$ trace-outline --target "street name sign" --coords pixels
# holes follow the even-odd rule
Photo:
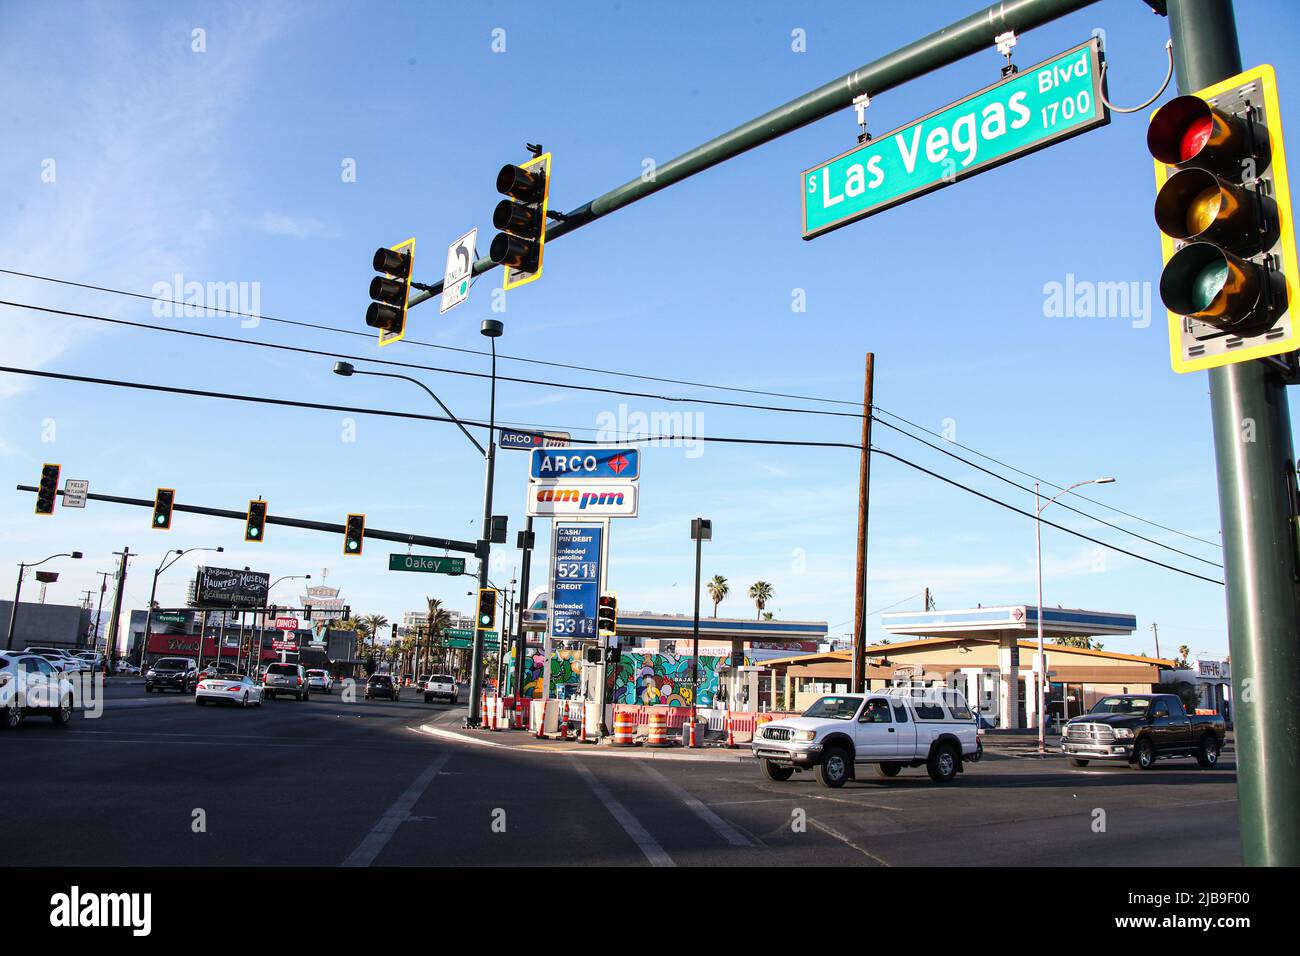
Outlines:
[[[543,447],[566,448],[570,445],[571,435],[566,432],[535,432],[501,429],[498,432],[498,446],[503,449],[530,450]]]
[[[608,481],[617,480],[633,481],[639,477],[639,449],[632,447],[573,447],[561,449],[543,448],[534,449],[530,464],[530,478],[534,480],[563,478],[569,480],[582,480],[587,479]]]
[[[89,484],[88,480],[82,480],[66,479],[62,505],[66,508],[84,508],[86,503]]]
[[[456,575],[463,574],[465,570],[465,558],[409,554],[390,554],[389,561],[389,570],[438,573]]]
[[[476,254],[477,226],[451,243],[448,249],[440,307],[440,313],[445,313],[466,300],[469,294],[472,267]]]
[[[634,518],[638,513],[638,485],[635,481],[593,482],[574,481],[567,479],[532,480],[527,486],[526,515],[534,517],[584,517],[595,519],[619,517]]]
[[[442,635],[446,638],[450,646],[469,646],[469,644],[456,644],[451,642],[462,641],[471,642],[473,635],[473,630],[469,629],[455,628],[449,628],[442,631]],[[498,641],[498,632],[494,630],[492,631],[484,631],[484,640],[494,642]]]
[[[445,641],[444,646],[449,648],[458,649],[467,649],[472,647],[472,638],[451,638]],[[484,651],[498,651],[500,647],[498,640],[487,640],[485,637],[484,646]]]
[[[1103,101],[1104,88],[1100,42],[1096,37],[1032,68],[1021,71],[888,134],[873,139],[802,173],[802,236],[805,241],[1110,122],[1110,113]]]

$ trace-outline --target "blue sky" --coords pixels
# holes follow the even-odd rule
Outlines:
[[[508,4],[390,4],[387,24],[364,4],[66,4],[51,32],[46,7],[17,3],[0,7],[0,45],[8,94],[0,108],[0,267],[147,293],[176,276],[256,287],[261,314],[361,330],[374,247],[417,236],[419,278],[440,279],[446,244],[473,225],[488,243],[496,170],[538,140],[554,153],[553,207],[570,209],[713,136],[968,13],[976,4],[666,4],[653,19],[632,3]],[[875,351],[879,406],[1061,485],[1103,474],[1119,479],[1089,496],[1212,542],[1219,538],[1206,375],[1171,373],[1163,312],[1136,318],[1045,318],[1044,286],[1067,280],[1155,283],[1160,267],[1144,112],[811,242],[799,239],[799,172],[852,146],[857,125],[849,109],[570,234],[548,247],[544,279],[508,294],[504,314],[490,312],[499,271],[482,277],[467,304],[441,317],[433,302],[411,312],[410,337],[456,348],[482,349],[481,318],[503,319],[502,354],[742,387],[860,401],[864,352]],[[0,469],[9,486],[34,483],[44,460],[101,492],[150,498],[156,486],[176,487],[179,500],[237,509],[262,494],[273,512],[341,523],[347,511],[365,511],[370,526],[458,538],[477,537],[482,460],[453,426],[152,394],[0,375]],[[703,570],[732,580],[722,614],[753,615],[745,590],[757,578],[773,582],[778,618],[827,620],[840,635],[852,617],[857,453],[712,444],[645,451],[640,517],[614,526],[609,580],[625,610],[689,611],[693,576],[689,518],[714,519]],[[141,607],[163,548],[225,545],[224,565],[327,578],[358,611],[398,616],[433,595],[467,611],[469,580],[387,572],[388,545],[372,540],[362,560],[343,559],[340,539],[272,526],[263,545],[244,545],[237,523],[179,515],[172,533],[151,532],[146,511],[102,504],[36,519],[30,495],[0,494],[0,567],[78,547],[48,600],[75,601],[125,544],[142,554],[127,583],[127,606]],[[401,381],[331,376],[330,359],[196,340],[0,306],[1,364],[163,384],[438,414],[423,392]],[[941,608],[1033,602],[1033,522],[877,456],[873,466],[869,609],[918,608],[927,585]],[[1163,651],[1226,654],[1223,590],[1045,529],[1046,604],[1137,613],[1139,632],[1107,647],[1150,652],[1155,621]],[[604,415],[688,411],[694,433],[857,442],[856,420],[699,406],[506,383],[498,391],[498,417],[592,434]],[[0,275],[0,298],[247,338],[482,372],[483,358],[405,344],[383,350],[357,337],[221,316],[156,318],[147,302]],[[1112,100],[1129,105],[1148,98],[1164,77],[1167,24],[1138,3],[1109,0],[1021,38],[1014,57],[1024,68],[1106,30]],[[996,80],[1001,58],[991,50],[872,100],[869,126],[881,134]],[[1244,63],[1273,62],[1291,124],[1297,9],[1263,1],[1237,4]],[[876,444],[1028,509],[1033,498],[882,428]],[[503,361],[502,373],[682,396],[704,391]],[[487,416],[487,389],[479,379],[420,373],[459,415]],[[499,454],[496,510],[522,527],[526,456]],[[1056,522],[1214,576],[1216,570],[1053,507]],[[1211,560],[1218,549],[1082,504],[1117,524]],[[183,601],[189,561],[161,579],[161,602]],[[504,547],[491,576],[508,582],[518,553]],[[792,50],[793,30],[804,30],[806,53]]]

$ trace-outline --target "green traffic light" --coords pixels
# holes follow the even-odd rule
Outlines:
[[[1227,282],[1229,269],[1226,261],[1220,259],[1208,263],[1197,272],[1192,281],[1192,301],[1197,312],[1208,310],[1215,298],[1223,289]]]
[[[249,529],[249,533],[250,537],[257,537],[259,534],[259,529],[255,528]]]

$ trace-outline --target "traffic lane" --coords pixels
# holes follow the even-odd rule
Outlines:
[[[1235,768],[1227,761],[1212,772],[1182,762],[1159,765],[1157,770],[1140,772],[1124,767],[1072,770],[1060,759],[985,758],[950,785],[936,785],[921,768],[892,779],[877,778],[869,767],[859,768],[863,776],[838,790],[823,789],[809,774],[798,774],[784,784],[766,780],[754,765],[721,764],[705,765],[658,761],[655,767],[694,791],[711,808],[769,842],[780,840],[797,845],[795,822],[803,818],[808,830],[821,829],[871,857],[889,864],[985,864],[1030,865],[1075,863],[1084,858],[1099,865],[1166,859],[1169,829],[1159,823],[1163,811],[1179,821],[1178,859],[1190,865],[1237,862]],[[1107,829],[1093,831],[1095,821]]]
[[[411,715],[365,701],[354,704],[270,703],[262,707],[197,707],[191,702],[165,708],[109,712],[100,721],[84,720],[62,729],[37,720],[15,732],[0,734],[0,761],[21,771],[11,774],[6,796],[24,827],[10,827],[0,849],[0,860],[11,865],[338,865],[373,826],[373,808],[389,805],[436,757],[440,750],[406,730]]]

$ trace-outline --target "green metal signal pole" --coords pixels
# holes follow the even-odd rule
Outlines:
[[[1210,369],[1210,391],[1220,503],[1233,686],[1232,713],[1235,727],[1243,862],[1247,865],[1298,866],[1300,859],[1300,750],[1296,747],[1295,720],[1300,711],[1300,621],[1297,582],[1297,539],[1294,525],[1295,465],[1286,388],[1274,366],[1260,360]],[[1232,0],[1170,0],[1169,13],[1179,91],[1187,94],[1242,72]]]

